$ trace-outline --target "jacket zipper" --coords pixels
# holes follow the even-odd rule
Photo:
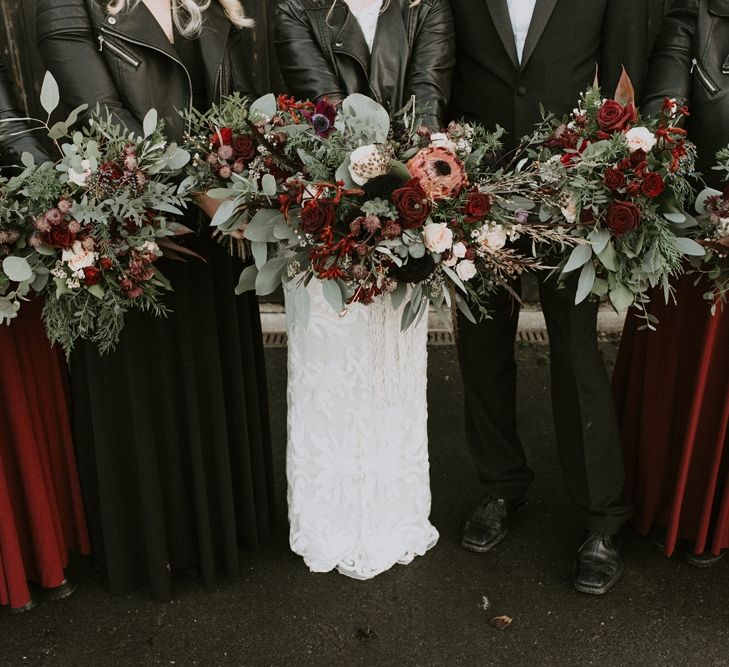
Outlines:
[[[707,75],[703,70],[701,66],[695,57],[692,61],[692,66],[690,72],[693,73],[695,69],[698,76],[701,80],[705,86],[712,94],[716,93],[718,89],[712,82]]]
[[[103,52],[105,46],[113,52],[136,68],[139,66],[140,62],[112,43],[107,41],[102,35],[98,35],[99,47],[99,52]]]
[[[169,58],[181,66],[186,75],[188,83],[188,98],[185,106],[189,111],[192,107],[193,93],[191,77],[187,69],[181,61],[162,49],[150,44],[133,39],[110,30],[104,27],[101,27],[101,31],[111,35],[123,41],[154,50]],[[105,41],[104,43],[108,46],[110,43]]]

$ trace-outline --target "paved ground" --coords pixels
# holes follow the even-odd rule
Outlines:
[[[281,528],[274,543],[244,558],[239,581],[222,585],[216,592],[204,592],[193,582],[180,582],[177,599],[169,604],[152,604],[143,592],[124,597],[109,595],[99,577],[83,562],[73,564],[80,589],[70,600],[44,604],[22,616],[0,615],[0,665],[625,665],[729,665],[729,561],[708,572],[694,569],[677,557],[668,560],[630,530],[626,535],[627,574],[621,585],[603,599],[583,596],[571,591],[571,564],[581,537],[575,516],[567,501],[557,465],[550,415],[546,347],[520,346],[521,378],[520,390],[522,437],[539,475],[518,525],[495,552],[480,555],[464,551],[459,545],[459,531],[464,518],[480,495],[464,444],[460,382],[453,347],[431,347],[429,389],[433,504],[432,521],[442,533],[439,546],[407,567],[398,567],[370,582],[357,582],[336,574],[312,575],[287,548],[283,478],[285,350],[269,350],[270,371],[278,462]],[[488,620],[503,613],[514,618],[506,630],[493,629]],[[614,356],[614,344],[604,344],[607,358]],[[481,607],[486,596],[492,606],[486,611]]]

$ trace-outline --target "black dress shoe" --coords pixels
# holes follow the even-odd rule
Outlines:
[[[613,588],[623,574],[624,564],[619,553],[616,536],[610,536],[592,532],[579,550],[574,572],[574,586],[577,591],[590,594],[599,595],[606,593]]]
[[[701,554],[695,554],[692,552],[688,552],[685,557],[686,562],[694,567],[703,568],[710,568],[714,566],[726,556],[728,552],[727,550],[723,550],[717,555],[715,555],[709,551],[707,551]]]
[[[504,539],[508,531],[508,522],[512,514],[525,504],[525,497],[518,500],[510,500],[486,496],[476,508],[471,517],[466,523],[462,542],[462,546],[467,549],[478,552],[485,552],[491,549]]]
[[[9,608],[9,612],[13,614],[18,614],[23,613],[29,611],[35,607],[37,603],[35,598],[32,593],[27,603],[20,607],[13,608]]]

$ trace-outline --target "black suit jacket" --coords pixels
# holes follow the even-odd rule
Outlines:
[[[633,81],[639,100],[643,86],[646,60],[649,5],[643,0],[537,0],[521,63],[519,64],[506,0],[452,0],[455,24],[457,50],[449,117],[483,122],[488,128],[498,124],[508,130],[507,149],[522,136],[529,133],[540,117],[539,104],[560,116],[575,108],[580,95],[594,80],[597,66],[605,95],[612,98],[623,65]]]

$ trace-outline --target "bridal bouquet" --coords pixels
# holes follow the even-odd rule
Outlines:
[[[685,212],[691,193],[687,177],[693,172],[695,149],[685,138],[685,131],[676,126],[687,111],[667,99],[662,113],[657,119],[642,118],[634,105],[632,84],[624,73],[614,99],[603,99],[600,89],[594,86],[582,96],[579,106],[568,118],[561,121],[548,118],[534,140],[540,147],[541,176],[546,186],[551,186],[560,198],[560,206],[552,215],[573,234],[589,243],[576,245],[561,267],[562,276],[579,271],[577,303],[592,295],[607,296],[617,312],[636,304],[645,312],[646,290],[661,284],[668,298],[670,278],[682,272],[684,257],[704,255],[703,248],[685,235],[684,229],[694,222]]]
[[[729,147],[717,152],[717,164],[713,169],[724,172],[728,182],[723,192],[708,187],[700,193],[696,202],[696,208],[699,214],[696,239],[706,250],[706,257],[701,261],[692,262],[695,272],[703,274],[713,282],[713,290],[704,295],[711,302],[714,309],[729,298]]]
[[[0,186],[0,228],[2,267],[0,278],[0,309],[3,319],[10,320],[32,289],[45,297],[44,320],[50,341],[59,343],[68,355],[77,339],[92,340],[103,354],[117,345],[127,311],[134,309],[149,311],[158,316],[167,312],[161,296],[171,287],[154,264],[166,246],[174,253],[184,250],[172,242],[170,238],[190,231],[174,220],[186,207],[186,195],[173,179],[187,163],[190,155],[165,139],[155,111],[150,111],[144,121],[144,136],[133,136],[108,116],[95,115],[85,133],[68,131],[78,112],[66,121],[47,129],[63,155],[57,163],[34,164],[30,155],[23,155],[24,171]],[[58,103],[57,88],[51,78],[46,80],[41,98],[49,115]]]
[[[542,267],[529,252],[518,251],[511,242],[521,238],[536,242],[564,240],[565,235],[554,227],[530,222],[530,211],[547,199],[532,171],[489,172],[485,159],[499,149],[501,131],[491,132],[465,124],[451,124],[444,133],[431,133],[420,127],[412,104],[392,119],[379,104],[361,95],[351,95],[338,110],[324,100],[316,104],[268,95],[247,107],[232,97],[206,115],[192,115],[193,135],[189,149],[194,155],[190,174],[199,190],[214,184],[208,195],[224,200],[211,223],[225,233],[244,233],[256,263],[243,271],[237,291],[253,290],[266,295],[283,282],[322,279],[325,297],[337,312],[344,312],[350,303],[367,304],[388,293],[396,310],[404,303],[402,325],[404,329],[422,315],[429,301],[439,306],[454,302],[468,318],[475,320],[465,297],[481,305],[488,294],[526,269]],[[307,290],[300,290],[295,307],[306,321],[309,307]]]

